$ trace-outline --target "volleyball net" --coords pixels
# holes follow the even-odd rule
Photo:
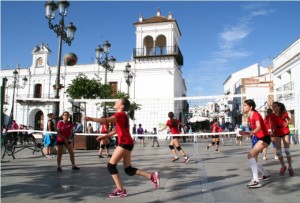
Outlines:
[[[282,102],[285,106],[292,121],[290,127],[291,133],[298,134],[299,129],[300,93],[292,92],[281,92],[270,94],[266,92],[249,91],[249,94],[222,95],[208,96],[181,97],[173,98],[148,98],[144,99],[138,98],[134,99],[130,99],[131,103],[135,105],[136,109],[135,114],[135,120],[130,120],[130,131],[133,137],[138,135],[132,134],[132,129],[135,123],[137,129],[140,123],[145,133],[137,136],[151,137],[156,136],[165,137],[170,135],[167,129],[157,135],[153,135],[154,130],[158,131],[165,126],[168,119],[168,113],[173,111],[175,118],[187,126],[183,129],[179,129],[181,133],[179,136],[210,137],[215,133],[211,133],[210,124],[213,118],[217,118],[223,131],[215,134],[227,136],[236,136],[235,128],[243,126],[247,131],[247,115],[244,115],[242,110],[243,102],[247,99],[253,99],[256,104],[256,109],[264,118],[268,108],[271,108],[272,102],[277,101]],[[115,113],[113,106],[116,100],[112,99],[75,99],[73,100],[63,100],[65,106],[76,103],[82,106],[84,110],[80,112],[81,116],[99,117],[103,116],[104,107],[109,116]],[[50,132],[43,130],[28,130],[10,130],[7,132],[26,131],[35,134],[56,134],[56,132]],[[81,121],[86,131],[87,123],[91,123],[96,132],[101,126],[101,124]],[[76,133],[76,135],[95,136],[99,136],[99,133]],[[70,111],[71,115],[75,113]]]

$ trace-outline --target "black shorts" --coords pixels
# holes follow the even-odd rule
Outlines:
[[[219,138],[219,135],[213,135],[212,138]]]
[[[117,146],[119,146],[127,150],[132,151],[134,147],[134,145],[128,144],[120,144]]]
[[[66,145],[66,143],[64,142],[58,142],[58,140],[56,144],[59,145]],[[71,141],[68,141],[68,144],[71,144]]]
[[[182,137],[180,136],[172,136],[172,139],[180,139]]]
[[[265,136],[261,138],[258,138],[258,140],[260,140],[264,142],[269,145],[270,145],[271,141],[271,137],[269,136]]]

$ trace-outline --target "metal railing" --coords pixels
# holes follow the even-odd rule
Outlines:
[[[136,58],[143,57],[156,57],[171,56],[175,56],[176,59],[179,65],[183,65],[183,57],[179,47],[177,46],[168,46],[166,47],[153,47],[139,48],[135,48],[133,52],[133,56]]]

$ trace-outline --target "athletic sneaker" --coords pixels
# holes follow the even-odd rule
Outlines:
[[[109,194],[110,199],[111,198],[120,197],[126,197],[127,195],[126,189],[124,187],[123,190],[120,191],[116,188],[113,192]]]
[[[258,178],[258,180],[268,180],[272,177],[269,175],[265,176],[263,176]]]
[[[247,187],[252,188],[257,188],[262,187],[262,186],[259,181],[257,181],[251,180],[249,184],[247,184]]]
[[[185,157],[184,163],[187,164],[189,162],[190,158],[191,157],[186,156],[188,157]]]
[[[160,180],[158,172],[155,172],[151,173],[151,178],[150,179],[156,190],[157,189],[158,189],[160,184]]]
[[[175,161],[179,160],[179,157],[174,157],[176,158],[173,158],[172,162],[176,162]]]
[[[279,174],[282,175],[284,174],[287,168],[285,165],[281,167]]]
[[[207,146],[206,149],[207,151],[209,148],[209,146]]]
[[[264,160],[268,159],[264,156],[263,159]]]
[[[216,148],[215,152],[219,152],[218,148],[217,150]]]
[[[274,159],[277,160],[278,160],[278,156],[274,156]]]
[[[108,155],[106,156],[110,158],[112,156],[110,154],[106,154]]]
[[[288,168],[288,171],[290,176],[294,176],[294,172],[293,168]]]
[[[80,170],[80,168],[75,165],[75,166],[72,167],[72,170]]]
[[[99,158],[105,158],[101,155],[98,155]]]
[[[57,172],[62,172],[63,171],[61,167],[57,167]]]

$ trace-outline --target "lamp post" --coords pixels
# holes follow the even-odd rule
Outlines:
[[[13,119],[14,121],[14,112],[15,96],[15,89],[24,88],[27,83],[28,79],[27,80],[26,76],[22,79],[23,81],[23,85],[22,87],[19,83],[19,79],[18,78],[19,72],[16,70],[14,70],[13,73],[13,83],[11,87],[13,88],[12,101],[12,105],[11,110],[10,117],[9,121],[8,126],[10,129],[12,122]],[[10,87],[9,85],[8,87]]]
[[[71,45],[72,41],[74,38],[75,32],[77,28],[71,22],[66,28],[65,25],[64,18],[67,14],[67,10],[69,6],[70,5],[68,1],[60,1],[57,3],[52,2],[54,1],[49,1],[45,3],[46,17],[48,20],[49,28],[53,30],[57,35],[59,37],[58,58],[57,72],[55,84],[54,88],[55,90],[55,99],[59,99],[59,92],[62,87],[63,87],[60,83],[60,73],[61,59],[62,45],[62,41],[66,42],[69,46]],[[59,100],[54,102],[53,108],[53,112],[56,117],[57,120],[59,116],[59,107],[60,103]],[[61,18],[58,24],[53,25],[51,21],[55,18],[55,14],[58,7],[59,11],[59,15],[62,17]]]
[[[103,49],[100,44],[95,50],[96,54],[96,58],[98,65],[101,65],[105,70],[105,76],[104,83],[106,86],[107,82],[107,71],[113,72],[115,65],[116,60],[112,55],[109,59],[108,56],[110,49],[111,44],[106,40],[104,44],[103,45]],[[105,117],[106,115],[106,104],[104,101],[104,109],[103,113]],[[105,55],[105,57],[102,61],[103,51]]]
[[[133,77],[131,73],[131,67],[129,63],[127,63],[125,67],[125,70],[123,71],[125,80],[127,84],[127,93],[129,97],[129,89],[131,82],[132,84]]]

